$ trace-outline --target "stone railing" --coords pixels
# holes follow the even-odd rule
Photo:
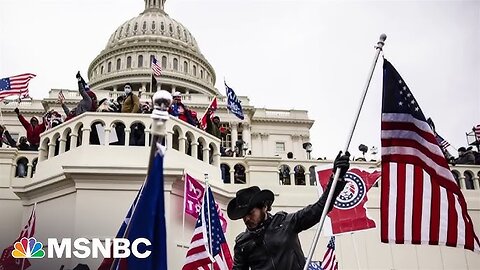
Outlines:
[[[89,145],[101,145],[109,147],[129,146],[150,147],[149,143],[151,138],[150,129],[152,122],[150,115],[140,114],[98,113],[93,113],[89,112],[81,115],[41,134],[39,153],[39,162],[61,155],[78,147]],[[172,116],[166,126],[167,134],[166,141],[168,147],[196,158],[210,164],[218,166],[220,153],[220,141],[215,137]]]
[[[225,184],[238,184],[257,185],[262,186],[266,185],[295,186],[316,186],[315,171],[319,168],[331,168],[333,161],[323,160],[300,160],[276,158],[263,158],[247,156],[245,157],[221,157],[220,165],[223,180]],[[457,165],[450,167],[453,174],[459,185],[462,190],[480,190],[480,165]],[[380,162],[373,162],[351,161],[351,167],[355,167],[369,171],[381,171]]]

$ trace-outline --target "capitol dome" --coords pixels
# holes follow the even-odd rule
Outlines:
[[[137,91],[141,89],[145,92],[154,92],[158,90],[177,91],[184,93],[199,93],[216,96],[218,92],[214,87],[216,76],[213,68],[202,54],[195,39],[188,29],[180,23],[170,17],[164,10],[165,0],[145,0],[145,9],[142,13],[120,25],[110,37],[105,48],[92,62],[89,67],[88,74],[92,89],[103,89],[117,91],[123,91],[123,85],[128,82],[132,84],[133,88]],[[157,79],[158,83],[155,87],[151,87],[151,62],[154,56],[162,67],[162,75]]]

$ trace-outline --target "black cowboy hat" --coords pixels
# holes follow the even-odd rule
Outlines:
[[[262,202],[266,202],[268,207],[270,207],[274,200],[274,195],[272,191],[268,190],[262,190],[257,186],[253,186],[237,191],[235,198],[230,201],[227,207],[227,211],[228,217],[232,220],[237,220],[242,218],[248,214],[256,205]]]

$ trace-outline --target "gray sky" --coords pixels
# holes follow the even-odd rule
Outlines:
[[[480,124],[480,1],[340,1],[216,0],[166,0],[166,12],[189,29],[195,37],[204,55],[213,66],[217,76],[216,87],[224,94],[223,77],[238,94],[248,96],[254,106],[276,109],[307,109],[311,118],[316,121],[310,133],[315,156],[333,157],[338,150],[344,147],[375,51],[373,47],[383,31],[388,35],[384,51],[385,56],[397,69],[409,86],[426,116],[432,117],[440,134],[456,148],[466,145],[465,133],[475,124]],[[38,98],[47,96],[50,88],[76,88],[74,76],[78,69],[85,75],[89,64],[105,46],[109,37],[119,25],[143,11],[144,0],[0,0],[0,78],[27,72],[38,74],[30,86],[31,95]],[[382,72],[380,58],[350,149],[358,157],[357,147],[361,142],[369,146],[380,146],[380,121]]]

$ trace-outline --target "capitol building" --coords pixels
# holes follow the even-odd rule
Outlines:
[[[286,110],[259,108],[251,105],[247,96],[239,96],[246,119],[240,120],[226,109],[226,97],[215,86],[217,79],[214,68],[202,53],[193,34],[181,23],[170,17],[165,9],[165,0],[144,0],[145,8],[139,15],[125,21],[106,40],[105,48],[92,60],[88,68],[88,82],[99,99],[114,99],[123,94],[123,84],[130,83],[135,94],[141,93],[141,101],[149,101],[156,91],[181,92],[183,103],[201,115],[215,96],[218,101],[218,114],[227,133],[220,139],[174,117],[166,121],[167,139],[164,174],[165,182],[165,212],[167,223],[167,244],[169,270],[182,268],[196,221],[187,215],[183,226],[184,177],[186,173],[202,181],[207,172],[215,199],[226,214],[227,205],[239,189],[255,185],[272,190],[275,196],[272,212],[283,211],[292,212],[318,200],[315,176],[317,167],[331,166],[333,160],[313,160],[305,147],[310,141],[310,130],[314,123],[305,110]],[[28,219],[34,204],[36,204],[36,222],[35,237],[46,245],[46,238],[114,238],[146,175],[149,156],[152,120],[148,114],[132,114],[88,112],[41,133],[39,151],[22,151],[4,146],[0,150],[0,246],[2,250],[13,242]],[[367,214],[378,224],[376,229],[337,236],[336,253],[340,269],[480,269],[480,255],[460,248],[385,244],[380,242],[380,180],[368,193]],[[17,106],[25,117],[40,116],[52,109],[64,113],[57,99],[60,90],[65,95],[67,107],[74,107],[81,99],[77,89],[52,89],[45,99],[0,104],[5,125],[15,138],[26,134],[13,111]],[[464,194],[477,233],[480,233],[480,165],[458,165],[451,168]],[[91,269],[97,269],[102,260],[93,258],[81,259],[74,258],[52,259],[30,259],[33,270],[73,269],[78,263],[88,264]],[[233,256],[234,238],[246,228],[242,221],[229,221],[226,236]],[[133,127],[143,125],[145,139],[143,145],[129,145]],[[380,161],[352,161],[350,166],[368,171],[380,170]],[[151,59],[157,59],[163,70],[161,78],[155,86],[151,85]],[[308,253],[315,231],[315,227],[300,234],[304,255]],[[110,135],[118,125],[124,127],[125,139],[123,144],[110,144]],[[314,255],[314,261],[322,260],[329,237],[321,237]],[[90,140],[93,129],[100,124],[104,131],[97,144]],[[17,173],[17,165],[25,159],[28,165],[25,178]],[[237,155],[225,156],[220,152],[221,147],[237,150]]]

